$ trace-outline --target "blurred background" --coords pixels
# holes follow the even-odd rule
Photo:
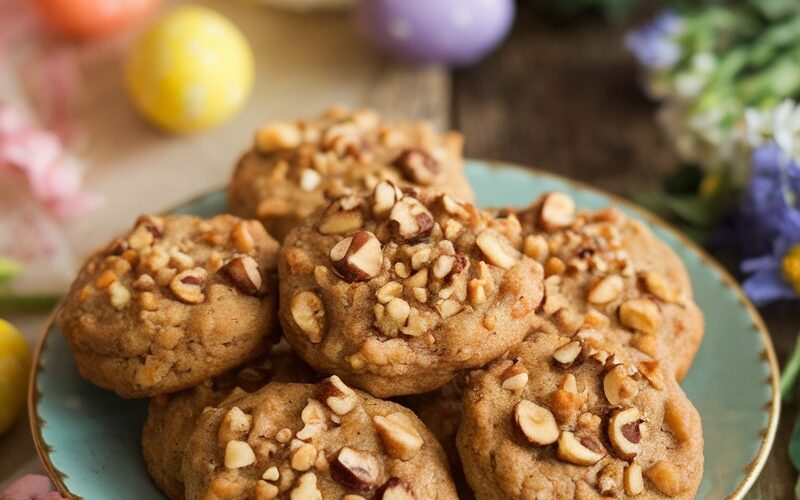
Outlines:
[[[800,169],[800,110],[794,101],[800,94],[800,4],[794,0],[745,0],[721,2],[669,2],[621,0],[230,0],[183,2],[164,0],[0,0],[0,315],[15,325],[32,349],[51,308],[69,284],[81,259],[140,214],[158,212],[226,183],[237,158],[250,144],[256,127],[273,119],[315,115],[334,103],[375,107],[387,117],[425,119],[466,134],[466,156],[509,161],[556,172],[633,199],[666,217],[724,261],[765,315],[783,365],[785,397],[791,402],[800,353],[794,347],[799,325],[796,300],[800,291]],[[752,494],[754,498],[789,498],[797,477],[788,453],[796,409],[787,403],[773,454]],[[0,487],[23,472],[40,471],[24,417],[0,438]],[[169,88],[159,86],[160,72],[175,70]],[[12,401],[24,387],[24,380],[0,396]]]

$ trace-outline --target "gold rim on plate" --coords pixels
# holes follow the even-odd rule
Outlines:
[[[757,479],[766,462],[776,434],[780,410],[779,367],[771,338],[760,314],[744,293],[735,279],[703,248],[659,217],[628,200],[580,181],[567,178],[541,169],[491,160],[471,158],[470,160],[482,162],[492,168],[518,170],[559,181],[579,190],[587,191],[607,198],[613,203],[635,212],[650,224],[667,232],[682,244],[698,255],[703,262],[716,270],[725,284],[733,290],[751,318],[764,344],[763,356],[768,363],[771,371],[768,383],[772,392],[767,427],[760,432],[762,437],[759,450],[754,459],[745,469],[745,476],[734,491],[725,498],[732,500],[741,500]],[[41,433],[44,422],[38,414],[36,408],[41,395],[36,388],[37,376],[40,370],[39,359],[56,314],[61,306],[60,302],[50,315],[47,321],[34,353],[28,389],[28,409],[31,431],[35,447],[45,470],[62,495],[70,499],[81,499],[69,490],[63,481],[66,475],[55,467],[49,458],[49,446],[45,443]],[[169,213],[181,207],[205,198],[212,190],[176,205],[161,213]]]

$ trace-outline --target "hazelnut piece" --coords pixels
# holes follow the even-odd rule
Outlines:
[[[400,460],[407,460],[411,458],[415,452],[423,446],[424,440],[417,431],[412,421],[405,415],[401,413],[393,413],[386,416],[374,416],[372,420],[379,435],[389,455]]]
[[[233,469],[245,467],[255,463],[256,460],[255,453],[247,442],[236,440],[232,440],[227,443],[224,455],[224,464],[226,468]]]
[[[558,446],[557,455],[562,460],[577,465],[582,465],[586,466],[595,464],[605,456],[605,451],[600,444],[593,439],[588,437],[578,438],[572,432],[563,431],[558,439]]]
[[[611,444],[617,455],[626,460],[632,461],[640,451],[641,431],[640,426],[642,422],[640,411],[635,407],[616,411],[609,420],[608,433]]]
[[[641,466],[636,463],[632,463],[625,468],[623,475],[623,483],[626,494],[632,496],[636,496],[640,494],[644,491],[644,486]]]
[[[619,297],[624,288],[624,281],[619,275],[611,275],[603,278],[596,282],[590,289],[587,296],[587,300],[591,303],[598,304],[602,304],[610,302]]]
[[[476,239],[476,244],[482,252],[490,264],[507,270],[517,262],[519,255],[510,245],[506,240],[493,231],[489,230],[483,230],[478,235]]]
[[[388,226],[395,240],[401,243],[416,243],[426,238],[431,234],[434,223],[433,217],[426,207],[416,199],[410,196],[405,196],[394,205],[390,211],[389,224]]]
[[[657,463],[645,472],[645,476],[653,485],[660,492],[667,496],[677,496],[685,490],[685,486],[682,480],[680,469],[672,463],[663,461]]]
[[[233,440],[240,440],[245,437],[250,430],[252,420],[251,416],[246,414],[238,407],[234,406],[226,413],[221,422],[218,431],[218,441],[222,446]]]
[[[575,212],[575,205],[574,201],[570,196],[557,192],[544,195],[539,213],[538,221],[540,226],[545,230],[552,231],[568,226],[573,223]]]
[[[259,269],[259,265],[253,257],[246,255],[240,255],[233,258],[226,264],[222,268],[222,270],[241,293],[256,296],[262,287],[262,277]]]
[[[644,298],[638,298],[625,301],[620,305],[619,312],[620,321],[624,326],[647,333],[656,333],[661,327],[662,320],[658,306],[651,300]]]
[[[501,388],[514,392],[523,390],[527,384],[529,378],[527,369],[522,363],[515,359],[514,363],[501,374],[502,383]]]
[[[579,341],[570,341],[557,349],[553,354],[553,358],[560,364],[564,366],[568,366],[572,364],[581,352],[582,347]]]
[[[414,183],[422,186],[426,186],[431,184],[439,173],[441,169],[439,163],[426,152],[421,149],[415,148],[408,148],[401,152],[401,154],[394,160],[392,164],[401,171],[405,178]]]
[[[553,414],[547,409],[527,400],[522,400],[514,407],[514,420],[518,429],[529,443],[539,446],[549,445],[555,442],[559,439],[559,431]]]
[[[345,281],[352,282],[369,280],[379,274],[383,264],[383,257],[381,244],[372,232],[365,231],[359,231],[340,241],[331,249],[329,255],[334,269]]]
[[[290,307],[292,318],[300,329],[312,343],[319,343],[322,339],[322,335],[325,323],[325,313],[321,298],[316,293],[308,291],[303,291],[296,294],[292,299]]]
[[[177,298],[186,303],[191,304],[197,304],[201,303],[205,300],[205,296],[203,292],[207,281],[207,273],[205,269],[198,267],[185,270],[175,275],[170,282],[170,288]]]
[[[333,462],[331,462],[331,470],[336,480],[347,488],[352,489],[362,492],[367,492],[377,484],[380,472],[380,466],[376,457],[367,452],[358,450],[346,446],[341,449]]]
[[[639,391],[638,385],[634,379],[628,375],[627,369],[622,365],[615,365],[605,376],[603,382],[604,393],[608,401],[611,405],[618,405],[627,401],[636,396]]]
[[[320,383],[319,397],[332,411],[338,415],[344,415],[350,412],[355,406],[357,399],[355,392],[351,389],[337,376],[334,375]]]
[[[397,477],[390,477],[380,489],[378,497],[382,500],[416,500],[409,484],[403,480]]]

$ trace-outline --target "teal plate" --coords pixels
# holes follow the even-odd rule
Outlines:
[[[595,209],[614,203],[632,216],[644,221],[681,256],[691,275],[697,302],[705,314],[707,325],[704,341],[691,371],[682,385],[702,416],[705,444],[705,473],[697,498],[742,498],[761,471],[774,438],[779,413],[778,368],[770,339],[761,319],[731,277],[705,252],[660,221],[622,200],[575,182],[536,170],[470,159],[467,163],[467,174],[476,190],[480,206],[524,205],[546,191],[562,191],[572,195],[580,206]],[[65,340],[54,323],[50,322],[37,350],[29,397],[32,430],[41,459],[63,495],[94,500],[114,499],[125,500],[163,498],[148,477],[140,452],[139,433],[146,414],[147,401],[141,400],[123,400],[86,382],[79,375]],[[219,190],[186,203],[173,212],[209,216],[225,211],[226,191]]]

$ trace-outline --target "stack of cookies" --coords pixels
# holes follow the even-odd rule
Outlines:
[[[142,435],[142,452],[154,482],[170,499],[431,499],[694,498],[703,473],[703,441],[699,415],[678,385],[699,347],[704,325],[684,267],[675,254],[643,226],[611,207],[597,212],[581,211],[567,195],[550,192],[523,209],[481,210],[472,204],[474,195],[463,173],[460,135],[438,133],[425,123],[386,123],[374,111],[334,108],[320,117],[269,124],[257,132],[253,147],[236,166],[230,192],[230,214],[205,220],[190,216],[142,216],[132,229],[86,261],[58,316],[83,377],[126,398],[152,397]]]

